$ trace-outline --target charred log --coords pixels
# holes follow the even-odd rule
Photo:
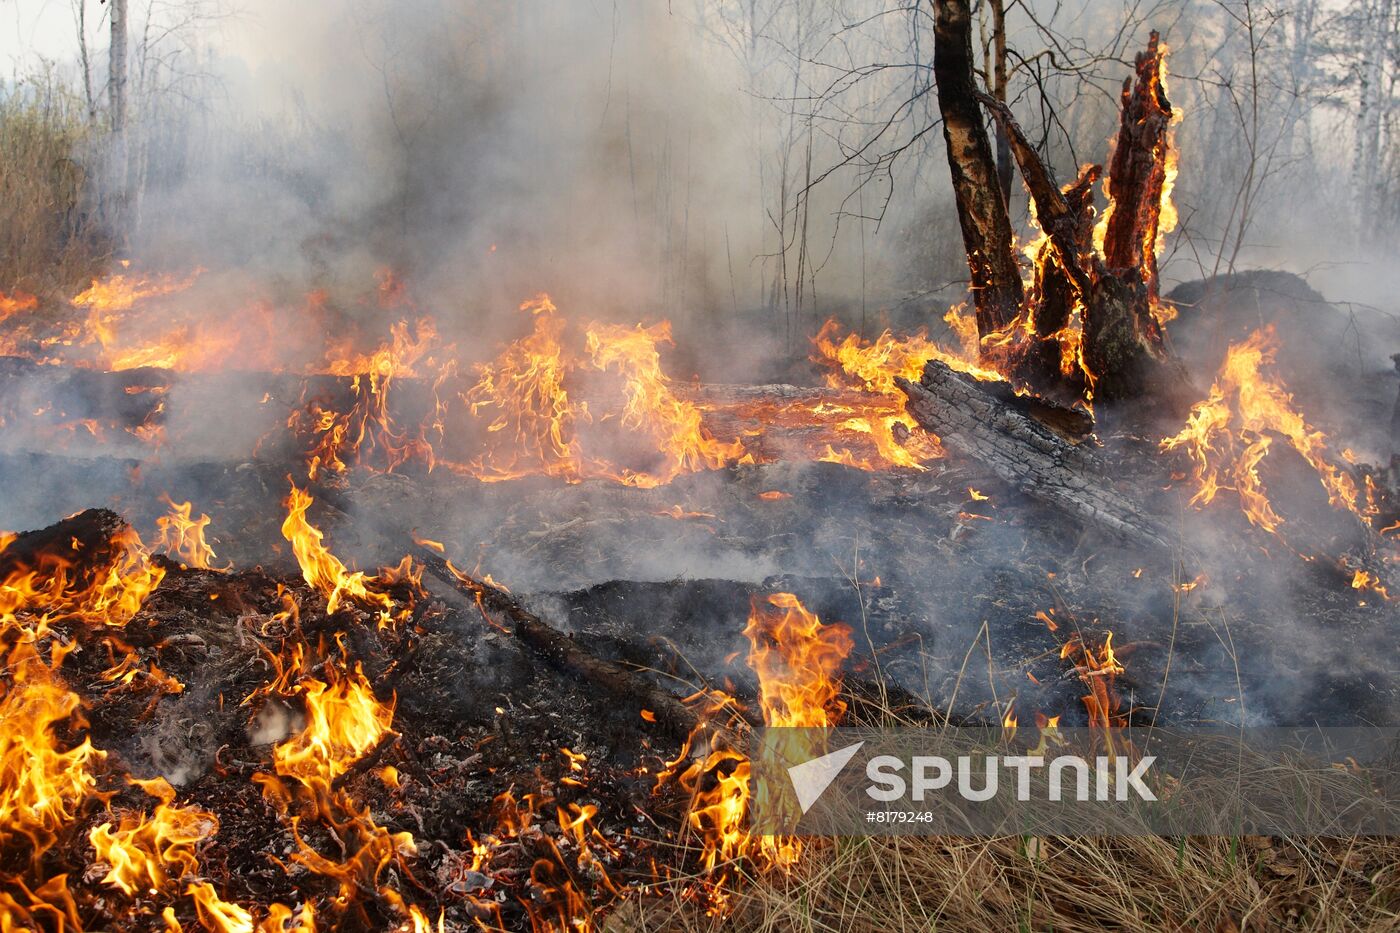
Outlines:
[[[937,433],[946,445],[983,464],[1007,482],[1086,523],[1132,542],[1169,551],[1170,537],[1165,525],[1113,489],[1106,464],[1087,446],[1073,444],[1035,418],[984,388],[983,384],[957,373],[938,361],[930,361],[919,384],[897,378],[897,382],[908,397],[907,409],[921,426]]]
[[[635,707],[639,717],[650,716],[677,741],[684,742],[703,722],[700,716],[674,696],[620,665],[592,654],[575,640],[527,610],[506,590],[457,571],[439,554],[420,548],[418,556],[432,575],[472,600],[489,624],[509,633],[556,670],[585,679],[620,702]]]
[[[969,267],[979,333],[984,337],[1005,327],[1019,312],[1023,293],[1014,251],[1011,225],[998,178],[997,167],[977,99],[971,39],[971,15],[968,0],[935,0],[934,70],[939,105],[959,219]]]

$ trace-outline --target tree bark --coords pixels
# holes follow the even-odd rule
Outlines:
[[[1002,105],[1007,104],[1009,75],[1008,74],[1004,0],[989,0],[993,32],[992,95]],[[998,178],[1003,199],[1009,211],[1013,177],[1013,165],[1009,138],[1004,128],[998,123],[996,135],[996,154]]]
[[[127,0],[110,0],[109,92],[111,130],[114,135],[119,136],[124,133],[126,126],[127,42]]]
[[[985,465],[1005,481],[1084,522],[1111,533],[1124,540],[1168,551],[1171,538],[1164,521],[1144,511],[1113,488],[1106,465],[1092,449],[1072,443],[1026,412],[989,392],[983,384],[955,372],[939,361],[930,361],[919,384],[899,378],[896,382],[908,397],[907,410],[924,429],[936,432],[945,445]]]
[[[127,0],[110,0],[109,94],[111,139],[108,152],[110,195],[108,221],[120,235],[126,212],[128,171],[127,125]]]
[[[984,337],[1007,326],[1019,312],[1023,295],[1020,276],[1015,257],[1012,231],[991,147],[976,96],[971,37],[971,18],[968,0],[935,0],[934,73],[955,198],[970,274],[979,334]]]

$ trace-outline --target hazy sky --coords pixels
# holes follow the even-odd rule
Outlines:
[[[68,60],[74,56],[76,44],[73,8],[69,0],[0,0],[0,60],[4,71],[23,70],[23,66],[40,56],[49,59]],[[94,2],[90,15],[99,16],[106,12],[100,4]]]

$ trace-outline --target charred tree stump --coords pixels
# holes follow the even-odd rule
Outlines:
[[[1153,312],[1157,298],[1156,244],[1167,172],[1168,134],[1173,112],[1161,88],[1162,54],[1155,31],[1145,52],[1136,59],[1137,80],[1125,80],[1121,124],[1112,160],[1109,187],[1112,196],[1102,257],[1093,250],[1090,206],[1097,166],[1085,170],[1074,184],[1061,191],[1050,170],[1031,145],[1005,105],[985,95],[977,95],[1007,136],[1047,239],[1047,253],[1037,273],[1040,286],[1032,301],[1038,344],[1065,323],[1076,298],[1083,308],[1083,355],[1094,400],[1110,402],[1146,398],[1177,413],[1187,399],[1194,397],[1185,369],[1170,352]],[[1046,382],[1045,362],[1033,351],[1024,356],[1025,373],[1016,373],[1038,387]]]
[[[976,95],[971,37],[971,15],[968,0],[935,0],[934,69],[938,98],[958,214],[968,262],[979,333],[983,338],[1007,326],[1019,313],[1023,295],[1008,212],[1002,196],[995,160]]]
[[[900,378],[896,382],[908,397],[907,410],[923,428],[937,433],[945,445],[987,466],[1003,480],[1084,522],[1130,542],[1170,551],[1168,528],[1159,519],[1141,509],[1113,488],[1106,465],[1090,448],[1072,443],[1025,411],[988,392],[976,380],[957,373],[939,361],[929,361],[919,384]]]
[[[1103,260],[1110,270],[1136,269],[1154,299],[1157,293],[1156,241],[1161,221],[1161,203],[1166,184],[1169,141],[1168,132],[1174,114],[1162,83],[1164,63],[1158,33],[1153,31],[1147,49],[1135,57],[1136,78],[1125,78],[1121,95],[1121,121],[1109,167],[1108,188],[1110,203],[1103,246]]]
[[[1169,400],[1188,385],[1185,371],[1167,349],[1164,334],[1153,313],[1158,299],[1157,243],[1167,179],[1172,108],[1163,88],[1164,51],[1154,30],[1146,50],[1135,58],[1136,77],[1124,80],[1120,126],[1109,167],[1108,190],[1110,200],[1102,250],[1102,270],[1089,297],[1085,336],[1085,358],[1095,376],[1094,398],[1109,401],[1166,394]]]

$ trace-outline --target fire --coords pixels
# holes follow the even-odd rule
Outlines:
[[[1387,589],[1376,575],[1363,569],[1357,569],[1354,573],[1350,584],[1353,589],[1363,591],[1370,590],[1375,592],[1387,601],[1391,599]]]
[[[0,583],[0,632],[19,625],[18,616],[25,615],[23,628],[31,638],[39,638],[47,631],[49,622],[62,618],[73,618],[90,624],[118,627],[125,625],[140,609],[146,598],[164,578],[165,571],[150,561],[148,553],[137,532],[124,527],[110,541],[111,559],[83,574],[76,573],[80,542],[72,541],[64,553],[47,551],[39,555],[35,566],[18,568]]]
[[[881,464],[922,470],[924,461],[941,457],[943,452],[937,438],[917,428],[912,418],[903,411],[904,396],[895,383],[895,377],[918,380],[928,359],[939,359],[980,377],[1000,379],[999,375],[967,363],[961,356],[947,352],[928,339],[924,331],[903,339],[886,330],[871,343],[852,333],[837,341],[840,326],[834,319],[828,321],[814,339],[817,355],[813,358],[834,370],[827,375],[828,386],[854,385],[873,396],[871,404],[840,423],[840,431],[861,435],[873,446]],[[858,458],[849,448],[838,451],[830,443],[817,459],[843,463],[867,470],[875,468],[871,460]]]
[[[1163,450],[1183,449],[1192,459],[1196,487],[1190,501],[1193,506],[1208,506],[1221,490],[1234,489],[1250,523],[1274,533],[1284,522],[1270,503],[1257,469],[1277,436],[1289,443],[1315,470],[1332,506],[1351,511],[1366,521],[1370,507],[1361,503],[1355,479],[1330,454],[1326,436],[1308,424],[1281,379],[1270,371],[1277,349],[1274,328],[1270,325],[1255,331],[1247,340],[1232,345],[1207,398],[1195,404],[1181,432],[1160,442]]]
[[[96,626],[120,627],[139,611],[146,596],[160,583],[164,572],[151,564],[137,534],[124,528],[105,543],[101,558],[80,564],[85,545],[75,537],[65,544],[51,544],[28,564],[14,565],[0,582],[0,645],[6,646],[5,677],[0,682],[0,840],[18,853],[27,840],[33,873],[39,874],[41,859],[90,799],[100,797],[96,773],[107,757],[82,734],[87,727],[80,698],[66,686],[58,670],[78,642],[52,639],[50,626],[61,619]],[[80,928],[64,874],[30,883],[10,876],[0,894],[0,921],[15,920],[18,925],[37,924],[41,916]],[[10,551],[18,536],[0,533],[0,552]],[[49,659],[42,657],[40,644],[49,639]]]
[[[207,514],[201,514],[198,519],[192,519],[192,502],[175,503],[167,495],[161,498],[169,508],[169,513],[157,519],[158,536],[152,544],[152,549],[162,551],[187,567],[202,569],[212,569],[211,561],[217,556],[205,538],[205,530],[212,520]]]
[[[1124,725],[1124,717],[1118,714],[1119,700],[1112,688],[1115,680],[1124,670],[1112,647],[1112,633],[1108,632],[1101,646],[1096,650],[1088,646],[1078,634],[1074,636],[1061,647],[1060,658],[1071,660],[1081,681],[1090,690],[1082,699],[1088,714],[1090,728],[1106,729]]]
[[[853,646],[849,627],[839,624],[825,625],[791,593],[779,593],[768,597],[766,607],[755,599],[744,635],[750,640],[749,667],[758,675],[760,704],[766,726],[823,727],[834,725],[843,717],[846,706],[840,699],[841,667]]]
[[[1165,236],[1176,228],[1178,221],[1178,212],[1172,197],[1175,182],[1178,172],[1178,153],[1174,143],[1175,126],[1183,120],[1184,112],[1179,106],[1171,109],[1170,128],[1162,143],[1166,153],[1154,153],[1164,167],[1161,192],[1150,228],[1139,246],[1144,258],[1155,267],[1155,257],[1162,251]],[[1170,50],[1167,44],[1155,39],[1149,50],[1153,57],[1146,68],[1152,91],[1166,101],[1168,80],[1167,58]],[[1106,174],[1102,181],[1104,194],[1108,202],[1094,229],[1094,248],[1102,254],[1115,206],[1112,188],[1112,177]]]
[[[745,456],[742,442],[718,442],[703,426],[700,410],[692,403],[677,399],[669,387],[669,379],[662,373],[657,343],[672,343],[669,321],[648,328],[594,325],[587,331],[586,344],[594,366],[600,369],[616,368],[624,375],[626,403],[622,413],[622,425],[634,430],[648,430],[654,437],[658,451],[664,458],[663,464],[652,473],[623,470],[621,479],[625,484],[647,489],[666,484],[681,474],[722,467]]]
[[[671,341],[669,322],[632,328],[594,323],[586,329],[584,346],[590,368],[617,372],[622,378],[622,406],[614,415],[626,431],[644,436],[662,460],[647,471],[617,466],[604,459],[585,455],[579,428],[595,421],[589,402],[573,398],[568,383],[581,364],[564,342],[565,324],[551,298],[543,292],[519,307],[532,315],[532,332],[504,348],[492,363],[477,366],[477,383],[463,395],[473,416],[488,416],[486,450],[466,470],[484,481],[496,481],[538,474],[558,477],[573,483],[589,477],[603,477],[641,488],[655,488],[685,473],[720,467],[747,459],[742,443],[717,441],[704,425],[700,407],[676,396],[661,366],[658,344]]]
[[[584,474],[584,463],[575,426],[590,419],[586,404],[572,402],[563,382],[571,367],[565,357],[562,339],[564,324],[548,294],[541,293],[520,305],[520,311],[532,314],[533,328],[529,335],[506,347],[492,363],[477,366],[478,381],[465,395],[472,414],[495,413],[487,429],[491,437],[485,454],[473,464],[473,473],[487,481],[515,478],[537,472],[575,482]]]
[[[370,355],[360,355],[344,347],[329,352],[325,369],[332,375],[349,376],[354,400],[349,411],[342,413],[324,407],[316,400],[305,410],[317,438],[308,454],[308,477],[314,481],[323,469],[342,474],[350,465],[374,463],[387,473],[413,458],[421,459],[431,469],[435,461],[434,450],[427,437],[433,421],[421,425],[416,433],[399,428],[389,410],[389,398],[394,378],[412,376],[437,342],[437,334],[431,320],[424,318],[412,329],[405,320],[391,326],[391,339]],[[288,424],[295,431],[302,423],[303,412],[295,412]],[[441,379],[451,372],[450,363],[442,368]]]
[[[11,651],[5,663],[9,677],[0,696],[0,839],[9,847],[24,839],[30,843],[34,864],[54,842],[59,831],[74,819],[80,806],[97,787],[93,769],[106,757],[85,738],[76,744],[64,743],[58,736],[86,726],[79,711],[80,699],[63,682],[56,671],[61,658],[50,664],[45,663],[31,644],[21,641]]]
[[[762,601],[754,599],[745,633],[751,645],[748,663],[759,679],[759,700],[765,726],[823,727],[838,724],[847,708],[840,698],[842,664],[853,647],[849,627],[839,624],[825,625],[791,593],[777,593]],[[751,835],[747,830],[751,762],[741,752],[716,747],[694,761],[679,774],[678,781],[692,796],[687,824],[702,840],[701,864],[711,871],[746,857],[761,870],[791,867],[802,854],[802,842],[795,838]],[[708,886],[714,912],[724,912],[726,874],[722,872]],[[821,749],[790,749],[793,760],[804,760],[821,753]],[[728,696],[704,695],[716,711],[730,704]],[[694,735],[672,767],[690,756]],[[669,779],[669,770],[659,780]]]
[[[131,310],[138,302],[183,291],[191,287],[204,270],[198,269],[183,277],[171,274],[151,276],[130,275],[123,273],[114,274],[103,279],[94,279],[90,287],[73,298],[71,303],[77,307],[89,308],[100,314]],[[100,318],[89,323],[99,327],[110,322],[111,318]],[[105,335],[99,333],[98,337],[104,344],[110,342],[110,332]]]
[[[338,881],[340,892],[333,905],[341,912],[358,903],[362,890],[374,890],[403,915],[410,915],[410,907],[396,890],[378,880],[392,862],[407,874],[404,860],[415,853],[413,838],[408,832],[391,833],[372,818],[369,808],[358,803],[334,781],[381,742],[392,737],[393,703],[380,702],[360,667],[331,657],[322,667],[324,679],[306,673],[300,652],[265,692],[295,692],[305,705],[306,725],[300,732],[275,746],[272,754],[275,774],[254,774],[266,798],[284,813],[293,813],[291,825],[298,849],[291,858],[311,871]],[[298,828],[303,817],[319,818],[332,828],[343,850],[339,858],[329,858],[308,843]]]
[[[125,814],[115,829],[109,821],[90,830],[89,838],[98,860],[109,868],[101,882],[119,889],[130,897],[153,895],[166,890],[172,882],[197,872],[196,846],[216,833],[219,825],[215,815],[196,807],[174,805],[175,790],[162,777],[149,781],[131,781],[160,801],[149,818],[142,814]]]
[[[73,307],[87,310],[88,315],[81,329],[82,344],[96,344],[101,350],[104,369],[117,371],[147,366],[176,368],[187,353],[201,359],[208,359],[215,354],[214,346],[222,343],[224,352],[231,352],[239,341],[236,332],[227,331],[221,336],[213,328],[205,327],[193,332],[190,324],[175,324],[168,320],[148,320],[132,312],[145,302],[185,291],[193,285],[204,270],[197,269],[185,275],[166,274],[150,276],[120,273],[92,281],[92,285],[71,300]]]
[[[38,309],[38,300],[36,296],[22,290],[14,290],[9,295],[0,291],[0,322],[19,313]]]
[[[380,703],[357,663],[349,672],[342,672],[336,663],[327,665],[328,678],[324,681],[308,676],[301,681],[299,689],[305,704],[307,723],[301,733],[278,745],[274,751],[273,758],[278,775],[294,778],[308,786],[324,784],[323,790],[351,764],[372,748],[390,732],[393,716],[393,705]]]
[[[351,572],[323,543],[323,533],[307,521],[306,514],[314,498],[293,484],[287,501],[288,515],[282,526],[282,534],[291,544],[305,581],[327,600],[327,614],[334,614],[343,602],[348,599],[368,609],[377,610],[381,627],[390,623],[395,602],[382,588],[387,582],[378,577],[369,577],[362,571]]]

